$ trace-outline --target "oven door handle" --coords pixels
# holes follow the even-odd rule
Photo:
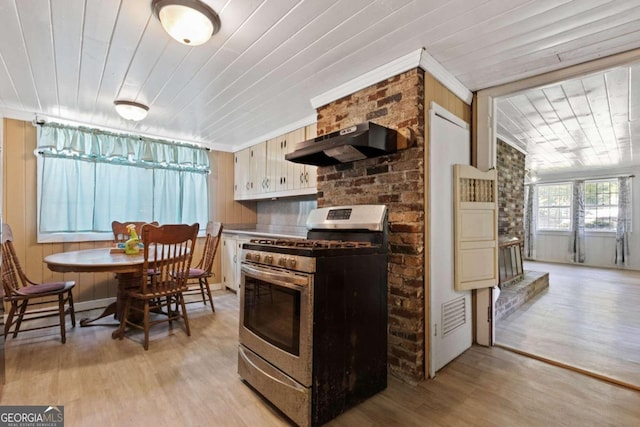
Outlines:
[[[267,270],[242,264],[241,271],[258,279],[266,281],[286,288],[298,290],[304,288],[309,284],[309,277],[300,276],[296,277],[289,274],[278,274]]]

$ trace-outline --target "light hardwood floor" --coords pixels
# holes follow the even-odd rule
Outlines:
[[[153,329],[149,352],[142,349],[141,334],[130,335],[121,341],[111,339],[112,327],[69,328],[65,345],[60,344],[56,330],[43,330],[25,334],[6,342],[7,382],[2,389],[0,405],[30,404],[47,405],[51,404],[64,405],[67,426],[288,426],[289,422],[241,381],[236,372],[238,305],[235,294],[215,292],[216,313],[212,314],[209,308],[194,304],[189,306],[192,336],[188,338],[179,324],[170,333],[165,325]],[[390,378],[387,389],[329,423],[333,426],[636,426],[640,418],[640,393],[600,381],[497,348],[483,348],[474,346],[439,372],[437,377],[415,386]]]
[[[496,326],[496,342],[514,348],[616,380],[640,388],[640,271],[583,267],[562,264],[527,262],[524,269],[549,272],[549,288],[508,317],[498,322]]]

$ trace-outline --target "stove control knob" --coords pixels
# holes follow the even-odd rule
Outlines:
[[[260,254],[255,254],[254,256],[254,260],[257,262],[259,262],[261,257]]]
[[[286,267],[286,261],[287,259],[283,257],[282,257],[278,259],[278,265],[284,267]]]
[[[290,268],[294,268],[296,265],[296,259],[292,258],[290,259],[288,259],[288,267]]]
[[[250,261],[252,258],[252,254],[250,253],[246,253],[245,258],[245,260]]]
[[[269,255],[268,255],[266,256],[265,257],[265,263],[269,264],[273,264],[273,256]]]

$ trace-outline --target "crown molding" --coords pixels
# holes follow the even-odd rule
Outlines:
[[[313,108],[316,109],[384,80],[398,75],[411,69],[419,67],[430,74],[436,79],[467,104],[470,105],[473,97],[472,92],[468,89],[448,71],[423,49],[418,49],[395,60],[374,69],[362,75],[312,98],[310,101]]]
[[[423,49],[419,49],[372,70],[366,73],[315,97],[311,98],[311,104],[314,109],[321,107],[379,82],[407,71],[418,66]]]
[[[421,56],[419,65],[422,69],[430,74],[452,92],[459,98],[468,105],[471,105],[473,95],[471,91],[467,88],[452,74],[430,55],[425,51],[423,51]]]
[[[283,135],[287,133],[308,125],[315,124],[317,121],[317,115],[313,114],[306,117],[295,122],[289,124],[280,128],[274,130],[261,136],[251,140],[241,145],[235,146],[233,148],[233,153],[265,141],[272,138]]]
[[[529,154],[528,153],[527,150],[522,147],[517,143],[510,138],[503,135],[498,132],[496,135],[498,139],[499,139],[508,145],[525,155]]]

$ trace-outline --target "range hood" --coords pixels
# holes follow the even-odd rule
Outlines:
[[[398,150],[398,133],[394,130],[371,122],[367,122],[296,144],[294,151],[285,155],[285,159],[297,163],[319,166],[326,166],[349,162],[394,153]]]

